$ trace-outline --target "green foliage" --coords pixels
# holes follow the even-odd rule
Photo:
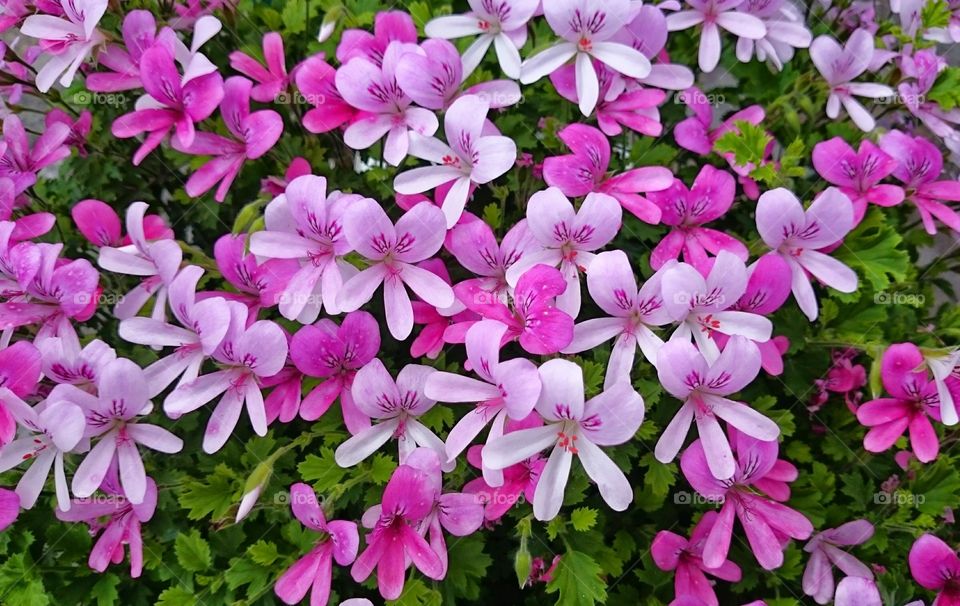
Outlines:
[[[602,569],[593,558],[582,552],[570,550],[563,554],[555,571],[553,578],[547,585],[547,593],[558,593],[558,604],[564,606],[592,606],[598,603],[604,603],[607,597],[606,586],[602,578]]]

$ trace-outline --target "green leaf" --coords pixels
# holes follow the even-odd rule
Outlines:
[[[558,593],[557,604],[565,606],[592,606],[597,603],[604,604],[607,598],[606,585],[601,578],[602,570],[595,560],[587,554],[573,550],[569,550],[560,558],[552,579],[547,586],[547,593],[551,594]]]
[[[196,599],[193,592],[180,587],[170,587],[161,592],[155,606],[193,606],[197,604]]]
[[[499,205],[491,203],[486,205],[483,210],[483,221],[495,230],[500,228],[502,220],[502,213]]]
[[[341,482],[348,471],[335,463],[333,448],[324,447],[319,450],[321,455],[308,455],[298,466],[298,471],[304,481],[313,483],[315,488],[320,492],[328,491]]]
[[[258,564],[265,566],[269,566],[278,559],[280,555],[277,547],[274,543],[262,540],[259,540],[248,548],[247,552],[250,556],[251,560]]]
[[[725,133],[715,142],[713,151],[717,153],[733,153],[736,165],[743,166],[753,164],[758,166],[762,164],[767,146],[771,140],[771,136],[761,127],[742,120],[735,123],[736,128]]]
[[[413,579],[406,581],[401,595],[397,600],[385,601],[390,606],[440,606],[443,602],[441,594],[437,591],[427,586],[424,582],[419,579]]]
[[[891,287],[892,283],[905,281],[911,264],[908,252],[900,246],[903,240],[896,228],[889,225],[883,212],[878,209],[871,209],[862,223],[845,238],[843,243],[833,256],[854,269],[868,281],[875,291],[883,291]]]
[[[644,477],[644,485],[650,489],[653,495],[662,498],[668,494],[671,486],[675,484],[676,480],[676,468],[675,464],[664,464],[656,460],[652,454],[648,453],[641,458],[640,465],[647,467],[647,472]]]
[[[949,3],[945,0],[928,0],[922,5],[921,12],[922,31],[931,28],[943,28],[948,26],[952,16],[952,12]]]
[[[209,568],[212,563],[210,548],[208,543],[202,538],[197,530],[193,529],[187,533],[179,533],[175,540],[174,548],[177,560],[184,569],[193,572],[199,572],[204,571]]]
[[[481,584],[489,567],[492,563],[492,558],[483,551],[484,540],[476,535],[458,540],[450,545],[448,552],[449,568],[442,587],[449,593],[470,600],[476,600],[480,594]],[[450,595],[446,602],[451,602],[454,596]]]
[[[96,582],[90,591],[89,597],[96,602],[97,606],[111,606],[116,603],[119,596],[117,588],[120,582],[119,576],[111,573],[107,573]]]
[[[597,510],[587,507],[581,507],[572,511],[571,516],[571,524],[576,531],[582,532],[590,530],[596,525],[598,512]]]
[[[236,473],[224,464],[218,464],[215,468],[213,473],[207,476],[204,482],[190,479],[185,482],[183,491],[178,498],[182,507],[188,510],[187,517],[191,520],[200,520],[210,515],[213,519],[221,518],[233,504],[238,483]]]
[[[268,586],[271,581],[271,571],[257,564],[245,557],[238,557],[230,560],[230,566],[224,574],[227,584],[230,589],[235,589],[248,584],[247,595],[255,595]]]
[[[281,14],[285,30],[285,33],[292,34],[300,33],[305,31],[308,9],[306,0],[287,0]]]

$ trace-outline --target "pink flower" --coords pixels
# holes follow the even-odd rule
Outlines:
[[[410,355],[415,358],[425,356],[431,359],[437,359],[447,341],[447,329],[451,326],[461,323],[468,325],[479,319],[478,315],[468,309],[458,300],[450,308],[438,309],[423,301],[413,300],[412,304],[415,325],[422,325],[424,329],[411,341],[410,350]],[[418,266],[432,272],[449,284],[451,283],[450,277],[442,260],[435,258],[420,262]],[[462,343],[464,339],[460,339],[454,342]]]
[[[398,42],[392,42],[387,46],[381,66],[364,57],[355,57],[337,70],[335,79],[337,88],[343,98],[360,112],[344,133],[344,141],[349,147],[359,150],[366,149],[385,136],[383,157],[391,165],[398,166],[408,154],[411,132],[428,137],[435,133],[439,125],[436,116],[429,110],[413,106],[410,99],[401,89],[396,79],[396,71],[400,57],[407,52],[423,52],[419,47]]]
[[[646,167],[633,169],[608,178],[607,171],[610,162],[611,148],[606,136],[596,128],[581,124],[571,124],[556,134],[573,153],[568,155],[548,157],[543,162],[543,176],[548,185],[557,187],[565,195],[571,197],[581,197],[593,192],[606,194],[616,198],[624,208],[645,222],[655,224],[660,221],[660,209],[649,200],[643,197],[641,193],[661,191],[668,188],[673,181],[673,175],[668,169],[661,167]]]
[[[546,355],[558,352],[569,344],[573,336],[574,322],[572,317],[555,306],[555,300],[567,287],[565,280],[557,269],[540,264],[528,269],[519,279],[511,297],[486,290],[475,280],[468,280],[457,285],[454,290],[458,299],[470,309],[482,317],[499,321],[508,326],[507,341],[517,339],[522,348],[529,353]],[[448,341],[456,342],[451,333],[455,331],[465,334],[466,327],[461,328],[461,323],[448,328],[445,337]],[[507,305],[508,299],[512,306]]]
[[[465,51],[462,58],[464,78],[469,77],[483,59],[489,48],[493,44],[501,69],[509,78],[516,79],[521,77],[521,60],[518,50],[523,47],[527,39],[527,24],[541,6],[537,0],[468,0],[471,10],[467,14],[437,17],[426,24],[424,33],[431,38],[455,39],[474,35],[478,36]]]
[[[117,92],[137,89],[142,87],[140,75],[140,61],[144,51],[152,47],[157,37],[157,25],[153,14],[146,10],[133,10],[125,15],[122,27],[123,45],[109,44],[97,57],[97,64],[111,71],[91,73],[87,75],[85,84],[89,90],[97,92]]]
[[[587,285],[592,299],[610,317],[590,319],[575,325],[573,341],[563,349],[564,353],[577,353],[591,349],[614,337],[615,341],[606,370],[604,386],[608,388],[618,381],[629,380],[631,370],[634,366],[635,352],[638,347],[648,361],[656,365],[657,353],[664,342],[649,328],[667,324],[670,320],[664,308],[660,290],[660,274],[655,274],[638,289],[628,257],[623,251],[617,250],[599,253],[592,263],[587,278]]]
[[[5,530],[12,525],[19,515],[20,509],[19,498],[16,492],[4,488],[0,488],[0,532]]]
[[[41,372],[41,353],[30,341],[18,341],[0,350],[0,448],[15,438],[17,428],[16,417],[21,416],[27,405],[21,399],[32,393],[36,388]]]
[[[36,183],[38,171],[55,164],[70,156],[70,149],[65,143],[70,134],[70,127],[62,123],[55,123],[46,127],[44,132],[31,146],[29,138],[20,118],[15,114],[10,114],[3,120],[3,146],[0,146],[0,177],[8,177],[13,181],[15,188],[14,195],[19,195]]]
[[[479,284],[484,290],[495,293],[505,292],[508,287],[506,280],[506,272],[519,258],[538,247],[525,219],[520,219],[504,236],[499,245],[491,227],[482,220],[473,221],[455,226],[449,233],[447,248],[460,265],[478,277]]]
[[[119,216],[111,206],[99,200],[93,199],[87,199],[76,203],[71,209],[71,216],[79,231],[90,243],[97,247],[120,247],[132,244],[132,238],[128,235],[124,237]],[[166,224],[165,220],[159,215],[144,215],[142,221],[145,240],[174,239],[174,233]]]
[[[738,132],[736,122],[745,121],[758,126],[763,120],[766,114],[760,105],[749,106],[732,114],[720,122],[719,126],[714,127],[714,112],[711,97],[696,87],[691,87],[680,93],[679,97],[695,114],[679,123],[674,127],[674,138],[680,147],[701,155],[707,155],[711,153],[718,138],[731,131]],[[725,153],[724,157],[733,165],[733,156]]]
[[[850,36],[843,48],[832,38],[825,35],[817,37],[810,46],[810,57],[830,88],[830,94],[827,101],[826,113],[829,118],[836,119],[842,104],[856,125],[866,133],[874,129],[875,121],[869,112],[853,96],[876,98],[892,97],[895,93],[893,89],[883,84],[852,82],[868,69],[874,53],[874,39],[872,34],[864,29],[857,29]]]
[[[273,101],[288,88],[289,82],[285,61],[283,41],[281,35],[275,32],[269,32],[263,36],[263,54],[266,66],[241,51],[233,51],[229,57],[232,68],[256,82],[249,94],[254,100],[265,103]]]
[[[404,340],[410,335],[413,325],[413,310],[406,287],[410,288],[424,301],[438,308],[445,308],[454,304],[454,293],[450,286],[439,277],[415,264],[435,254],[441,247],[445,233],[445,219],[441,210],[432,204],[421,202],[408,211],[394,225],[379,204],[367,198],[353,202],[344,215],[343,226],[347,241],[353,249],[370,261],[371,265],[345,282],[336,302],[343,312],[354,311],[370,300],[380,284],[384,284],[384,304],[388,328],[395,339]]]
[[[313,107],[303,115],[303,126],[312,133],[321,133],[328,132],[352,121],[358,112],[342,98],[335,84],[336,70],[325,61],[323,54],[312,56],[299,65],[295,72],[294,76],[298,90]]]
[[[92,391],[106,366],[116,358],[116,351],[100,339],[94,339],[81,348],[79,342],[68,338],[51,337],[41,340],[37,345],[42,357],[42,367],[44,376],[57,383],[66,383],[75,385],[86,391]]]
[[[398,598],[402,594],[406,567],[410,563],[430,578],[438,580],[444,576],[443,562],[423,537],[417,532],[417,528],[434,508],[435,488],[428,473],[402,463],[394,472],[384,491],[378,519],[366,538],[367,547],[354,563],[350,573],[355,581],[362,582],[376,569],[379,590],[382,597],[389,600]]]
[[[156,397],[179,377],[178,387],[192,381],[198,377],[202,364],[217,348],[226,334],[230,321],[230,313],[223,298],[215,297],[197,301],[196,287],[204,271],[198,266],[190,265],[181,270],[171,282],[168,289],[169,305],[180,327],[158,319],[143,317],[131,317],[120,322],[119,331],[120,337],[129,342],[156,347],[176,347],[175,351],[168,356],[160,359],[144,369],[144,377],[148,386],[148,398]]]
[[[434,110],[448,109],[460,94],[460,88],[470,73],[464,73],[460,55],[456,47],[448,41],[440,39],[428,39],[419,46],[423,52],[406,52],[400,57],[396,72],[397,82],[406,94],[422,107]],[[516,82],[509,80],[493,80],[476,84],[466,89],[463,93],[478,96],[485,100],[491,108],[503,108],[517,103],[521,98],[520,89]],[[519,71],[519,57],[517,53],[517,65]],[[433,21],[445,19],[440,17]]]
[[[907,199],[917,205],[926,233],[933,235],[937,233],[934,217],[956,232],[960,232],[960,213],[943,202],[960,202],[960,181],[939,180],[943,166],[942,155],[935,145],[921,136],[912,137],[894,129],[880,137],[880,148],[898,162],[893,175],[904,184]]]
[[[773,469],[777,460],[778,445],[776,441],[766,442],[757,440],[740,432],[734,432],[732,445],[736,456],[736,470],[732,479],[720,481],[715,478],[710,469],[708,457],[700,440],[695,441],[681,456],[681,469],[688,482],[704,498],[722,504],[717,520],[703,543],[702,558],[705,567],[714,568],[722,566],[727,559],[732,535],[735,515],[740,519],[749,546],[761,567],[772,571],[783,564],[783,552],[789,539],[806,540],[814,530],[808,519],[797,511],[768,498],[755,490],[755,484]]]
[[[447,144],[433,138],[413,137],[410,149],[410,155],[433,162],[434,166],[416,168],[399,174],[394,181],[394,188],[398,193],[408,195],[420,193],[452,181],[453,185],[444,198],[441,208],[446,218],[446,228],[451,228],[459,221],[468,198],[472,184],[486,184],[503,175],[512,168],[517,156],[516,145],[509,137],[483,134],[486,117],[490,107],[489,103],[480,97],[473,95],[463,95],[451,104],[444,117],[444,131]]]
[[[119,299],[114,309],[114,315],[121,320],[134,317],[152,296],[156,295],[152,316],[156,320],[164,320],[167,287],[176,275],[182,260],[182,249],[166,232],[152,231],[158,238],[152,241],[147,238],[147,220],[145,216],[148,206],[145,202],[134,202],[127,209],[125,223],[130,244],[101,246],[98,258],[98,266],[110,272],[143,277],[142,283]],[[110,237],[117,232],[111,229]]]
[[[417,43],[417,29],[410,14],[402,11],[379,11],[375,17],[373,34],[365,30],[359,29],[348,29],[343,31],[341,41],[336,50],[336,57],[339,62],[344,65],[354,58],[359,57],[366,59],[378,66],[382,65],[387,54],[387,50],[392,42],[409,43]]]
[[[95,498],[78,498],[73,500],[69,511],[55,510],[58,520],[69,522],[86,522],[92,535],[99,532],[100,536],[92,548],[88,561],[89,568],[102,573],[112,563],[122,563],[125,544],[129,549],[131,578],[139,578],[143,569],[143,545],[140,526],[153,518],[157,502],[157,486],[152,478],[146,478],[146,488],[143,500],[140,504],[133,504],[119,489],[116,467],[112,467],[101,488],[106,495]]]
[[[747,270],[743,262],[729,251],[721,250],[714,260],[706,278],[690,264],[671,262],[662,269],[661,288],[663,304],[670,318],[679,324],[670,338],[687,341],[693,339],[707,362],[711,364],[719,358],[720,351],[714,335],[720,333],[730,336],[741,335],[758,342],[769,341],[772,331],[772,323],[766,318],[755,313],[734,310],[736,303],[746,290],[748,282]]]
[[[581,302],[579,273],[588,272],[590,264],[595,256],[593,252],[609,243],[620,229],[622,218],[622,210],[616,200],[609,195],[597,193],[588,194],[579,209],[575,210],[568,198],[555,186],[532,195],[527,206],[527,223],[531,232],[542,248],[524,255],[506,271],[507,282],[515,286],[526,270],[537,264],[559,266],[567,286],[557,299],[557,307],[574,318],[579,312]]]
[[[683,10],[667,15],[666,24],[669,31],[685,30],[703,24],[699,37],[698,65],[703,72],[712,72],[718,65],[721,53],[721,28],[740,37],[754,40],[763,38],[767,33],[765,23],[754,15],[733,10],[742,4],[743,0],[685,0],[692,10]]]
[[[650,73],[645,77],[637,79],[638,83],[652,87],[671,90],[685,90],[694,84],[694,74],[687,66],[667,62],[669,58],[664,50],[668,36],[666,17],[663,12],[667,7],[667,2],[660,5],[644,4],[631,22],[616,35],[616,39],[630,45],[640,52],[652,62]],[[638,86],[635,90],[647,90]],[[605,96],[601,94],[601,105]]]
[[[445,462],[452,462],[468,447],[488,423],[493,422],[487,443],[502,435],[506,419],[522,420],[531,413],[541,392],[540,379],[535,365],[524,357],[500,362],[500,345],[509,327],[494,320],[484,320],[473,324],[466,334],[466,348],[468,365],[481,379],[476,379],[449,372],[431,373],[426,382],[423,393],[436,401],[476,403],[476,407],[461,418],[448,435],[445,447]],[[488,477],[495,478],[500,475],[495,473]]]
[[[689,189],[678,179],[674,179],[671,187],[650,194],[650,200],[661,209],[663,223],[672,227],[671,232],[659,242],[651,254],[651,266],[656,270],[662,268],[667,261],[676,259],[682,254],[684,261],[700,269],[705,268],[708,252],[717,255],[722,249],[730,252],[745,262],[749,256],[746,246],[735,238],[717,230],[703,227],[703,224],[719,219],[729,210],[733,202],[735,191],[735,179],[727,172],[705,164]]]
[[[76,149],[81,157],[86,158],[88,155],[86,144],[92,128],[92,113],[88,110],[84,110],[75,118],[58,108],[54,108],[47,112],[44,118],[45,127],[48,129],[55,124],[64,124],[69,127],[70,131],[65,144]]]
[[[674,591],[677,598],[696,598],[698,604],[706,606],[719,606],[717,596],[706,574],[730,582],[738,582],[742,575],[740,568],[733,561],[725,560],[718,567],[707,567],[702,560],[703,545],[717,523],[718,513],[708,510],[693,529],[689,540],[671,531],[660,531],[654,538],[650,548],[652,558],[657,567],[664,571],[675,571],[674,582]]]
[[[850,554],[847,548],[867,542],[873,536],[874,526],[866,520],[861,519],[846,523],[834,529],[828,529],[813,535],[803,549],[810,555],[803,577],[803,589],[805,594],[811,596],[820,604],[828,604],[834,594],[834,580],[832,567],[837,566],[846,575],[872,580],[874,576],[869,567]]]
[[[908,343],[890,345],[884,353],[882,360],[882,379],[885,390],[893,397],[872,400],[861,405],[857,411],[857,421],[871,428],[864,437],[864,448],[871,452],[882,452],[890,448],[905,431],[909,430],[910,442],[914,453],[921,462],[926,463],[934,460],[938,456],[939,444],[936,432],[930,421],[930,417],[940,421],[941,410],[936,384],[928,379],[926,370],[916,371],[923,365],[923,355],[915,345]],[[953,412],[955,422],[957,413]]]
[[[690,342],[682,340],[670,340],[660,348],[656,364],[660,381],[666,391],[684,403],[664,430],[655,448],[655,456],[662,464],[672,462],[682,447],[691,424],[695,421],[703,450],[707,453],[707,463],[713,476],[719,480],[727,480],[736,474],[736,465],[730,445],[719,423],[721,419],[745,434],[762,441],[776,440],[780,432],[776,423],[742,402],[731,400],[726,397],[741,390],[757,377],[760,367],[760,355],[758,349],[744,337],[736,336],[731,338],[715,363],[709,364]]]
[[[71,385],[59,385],[48,398],[49,403],[70,402],[80,405],[86,417],[86,428],[82,436],[100,438],[77,468],[72,484],[73,493],[80,498],[89,497],[101,486],[113,462],[118,461],[120,487],[132,504],[139,505],[144,501],[147,489],[147,479],[137,444],[165,453],[176,453],[182,449],[183,441],[159,425],[137,422],[136,417],[145,414],[151,406],[147,384],[143,371],[132,361],[122,358],[118,358],[105,366],[97,383],[97,396],[91,395]]]
[[[203,375],[178,387],[166,397],[163,408],[172,419],[196,410],[219,395],[223,394],[212,414],[204,433],[203,448],[206,453],[216,452],[226,443],[235,428],[244,405],[255,433],[263,437],[267,431],[267,422],[259,379],[277,374],[284,366],[288,350],[287,340],[282,329],[274,323],[265,320],[248,323],[248,309],[241,303],[229,301],[230,323],[225,336],[212,356],[221,368],[217,371]]]
[[[425,394],[424,387],[429,376],[436,371],[433,367],[411,364],[406,365],[393,380],[381,361],[375,358],[357,372],[353,382],[352,395],[355,403],[360,412],[379,421],[375,424],[358,432],[340,445],[335,452],[335,461],[342,467],[350,467],[367,458],[393,437],[397,439],[399,452],[399,461],[402,466],[410,454],[418,446],[432,448],[446,461],[443,442],[417,419],[432,408],[436,402]],[[443,465],[444,470],[452,470],[455,464],[454,460]]]
[[[544,521],[551,520],[559,513],[574,454],[578,456],[588,476],[597,484],[602,497],[613,510],[624,511],[633,498],[633,491],[625,475],[600,447],[621,444],[631,439],[643,420],[644,408],[642,397],[627,383],[621,382],[584,403],[583,371],[575,363],[561,359],[551,359],[538,369],[543,387],[536,408],[546,422],[544,426],[511,432],[488,443],[482,450],[483,465],[492,469],[503,469],[518,463],[547,448],[553,448],[539,480],[534,496],[533,507],[535,518]]]
[[[224,97],[223,82],[219,72],[213,71],[188,79],[187,74],[181,76],[175,64],[173,51],[164,44],[159,42],[142,53],[140,61],[140,74],[143,86],[147,93],[138,104],[139,109],[121,116],[113,122],[111,129],[114,136],[120,138],[131,138],[147,132],[143,142],[134,155],[133,162],[136,166],[173,131],[178,144],[182,149],[194,144],[195,132],[195,123],[203,120],[210,116]]]
[[[849,576],[844,578],[838,583],[834,600],[834,606],[884,606],[879,590],[874,580],[857,576]],[[907,604],[906,606],[922,606],[921,602]]]
[[[758,201],[756,213],[757,228],[765,244],[776,254],[780,255],[790,265],[792,291],[799,306],[811,322],[819,316],[817,300],[810,281],[810,276],[841,292],[850,293],[856,290],[858,282],[856,272],[819,250],[841,242],[853,227],[854,213],[852,204],[847,196],[832,186],[820,194],[806,211],[794,194],[784,188],[778,188],[765,192]]]
[[[929,534],[923,534],[915,542],[911,548],[908,556],[909,567],[914,580],[925,588],[939,593],[933,604],[937,606],[948,606],[960,600],[960,559],[957,555],[956,551],[936,536]]]
[[[738,7],[738,11],[755,16],[762,21],[766,29],[765,35],[761,38],[739,37],[736,49],[737,58],[746,64],[755,53],[759,61],[769,61],[778,71],[782,70],[783,64],[792,59],[796,48],[809,48],[813,36],[804,24],[804,16],[792,3],[782,0],[744,0]]]
[[[250,316],[255,316],[260,307],[271,307],[281,301],[283,292],[290,280],[300,268],[298,261],[293,259],[268,259],[259,262],[255,254],[247,251],[247,236],[228,233],[220,237],[214,245],[214,256],[219,270],[224,279],[240,292],[218,291],[203,295],[217,296],[242,302],[250,308]]]
[[[354,435],[369,426],[369,420],[356,406],[351,391],[357,371],[372,361],[381,345],[379,327],[374,317],[365,311],[355,311],[345,315],[339,327],[330,319],[323,318],[315,324],[303,327],[294,334],[290,344],[290,356],[297,368],[306,375],[323,379],[302,401],[299,411],[301,417],[309,422],[321,417],[339,396],[344,420],[349,431]]]
[[[59,78],[59,83],[66,88],[70,86],[77,71],[92,53],[94,48],[105,40],[104,36],[96,27],[107,8],[108,0],[90,0],[79,2],[72,0],[60,0],[58,8],[62,9],[62,17],[48,14],[34,14],[27,17],[20,27],[20,33],[40,40],[40,48],[52,55],[37,73],[36,84],[39,91],[46,93]]]
[[[245,161],[257,159],[267,153],[278,142],[283,130],[283,122],[279,114],[272,110],[261,110],[250,113],[250,96],[252,83],[244,77],[230,77],[223,86],[223,99],[220,105],[220,113],[233,139],[213,133],[203,132],[196,133],[191,144],[181,145],[175,138],[172,145],[179,151],[194,155],[210,155],[215,156],[190,176],[185,187],[187,194],[193,197],[201,196],[219,183],[215,195],[217,201],[222,202],[241,169]]]
[[[663,91],[652,88],[644,88],[636,84],[631,84],[617,73],[598,61],[594,61],[599,83],[598,103],[595,108],[595,114],[598,126],[607,136],[621,135],[624,126],[636,132],[653,137],[660,136],[663,130],[658,107],[667,97]],[[559,95],[573,103],[579,103],[579,95],[576,85],[576,67],[572,65],[564,65],[550,74],[550,79]]]
[[[298,320],[302,323],[313,323],[324,306],[329,314],[339,313],[340,308],[337,302],[345,278],[356,273],[353,268],[340,259],[353,249],[345,234],[344,222],[346,210],[360,201],[360,196],[335,192],[326,195],[326,178],[312,175],[305,175],[290,181],[284,194],[279,195],[270,202],[265,213],[265,230],[255,232],[250,238],[250,249],[253,254],[269,259],[294,259],[300,267],[283,285],[279,285],[279,310],[285,318]],[[372,200],[364,199],[375,205]]]
[[[878,183],[894,172],[898,165],[897,161],[870,141],[866,140],[862,141],[856,153],[840,136],[815,144],[812,154],[813,165],[822,178],[836,186],[852,200],[854,211],[854,225],[858,225],[866,212],[868,202],[885,207],[897,205],[904,200],[904,192],[899,186]]]
[[[521,67],[520,80],[522,84],[530,84],[551,73],[573,59],[577,67],[576,82],[580,110],[586,117],[592,113],[599,99],[599,82],[593,62],[594,58],[615,71],[632,78],[645,78],[651,71],[650,60],[631,46],[615,41],[614,35],[632,20],[639,8],[632,6],[629,0],[609,0],[601,4],[596,4],[587,0],[557,0],[543,4],[544,15],[552,30],[565,40],[525,60]]]
[[[341,566],[349,566],[356,558],[359,546],[359,536],[356,522],[337,520],[327,521],[314,492],[306,483],[296,483],[290,487],[290,500],[292,513],[303,526],[320,534],[320,538],[310,552],[300,558],[278,578],[274,586],[275,593],[284,603],[292,605],[300,603],[309,591],[311,604],[322,606],[328,604],[332,577],[332,560]]]

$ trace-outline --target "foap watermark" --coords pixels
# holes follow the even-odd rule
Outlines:
[[[705,496],[695,492],[679,491],[674,493],[673,498],[674,505],[719,505],[723,504],[725,499],[723,495],[717,496]]]
[[[874,296],[874,303],[878,305],[907,305],[913,307],[920,307],[924,305],[925,301],[925,296],[919,293],[901,292],[897,292],[879,291]]]
[[[129,101],[127,95],[120,93],[108,93],[85,91],[79,91],[73,94],[73,103],[77,105],[88,106],[98,105],[118,108],[127,106]]]
[[[318,93],[311,93],[305,94],[299,91],[288,92],[284,91],[277,94],[273,99],[274,103],[282,105],[311,105],[316,107],[320,107],[326,103],[326,96]]]
[[[914,494],[904,491],[897,490],[892,492],[881,491],[873,494],[874,504],[881,505],[893,505],[899,507],[916,507],[925,503],[925,495],[919,494]]]
[[[274,493],[272,501],[276,505],[284,506],[291,505],[307,505],[316,502],[323,508],[325,499],[323,495],[316,495],[311,492],[301,492],[291,493],[290,491],[282,490]]]
[[[718,93],[705,93],[699,90],[684,90],[676,93],[672,96],[674,104],[699,105],[707,104],[713,106],[723,105],[726,102],[725,95]]]
[[[96,292],[92,293],[82,292],[74,295],[74,301],[78,304],[83,305],[87,305],[92,302],[99,306],[103,305],[108,306],[118,305],[125,301],[126,295],[121,293],[103,292]]]
[[[488,491],[482,490],[473,494],[477,503],[484,505],[507,506],[511,507],[518,504],[524,504],[526,501],[524,493],[522,491],[518,493],[514,494],[497,491]]]

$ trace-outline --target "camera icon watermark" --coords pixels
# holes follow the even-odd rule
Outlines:
[[[918,293],[890,292],[886,291],[881,291],[874,294],[874,303],[878,305],[907,305],[913,307],[921,307],[925,302],[925,295]]]
[[[722,496],[704,496],[697,492],[678,491],[674,493],[673,498],[674,505],[722,505],[726,499]]]
[[[311,105],[316,107],[320,107],[326,103],[326,96],[322,94],[316,93],[305,94],[299,91],[282,91],[274,97],[273,102],[280,105]]]
[[[129,101],[127,95],[120,93],[108,93],[85,91],[79,91],[73,94],[72,100],[74,104],[85,106],[98,105],[119,108],[126,107]]]
[[[725,95],[718,93],[707,93],[697,90],[684,90],[676,93],[672,96],[674,104],[699,105],[708,104],[706,105],[716,106],[724,104],[726,101]]]
[[[925,495],[921,494],[917,495],[907,492],[898,490],[893,492],[881,491],[873,494],[874,504],[881,505],[893,505],[899,507],[916,507],[925,503]]]

